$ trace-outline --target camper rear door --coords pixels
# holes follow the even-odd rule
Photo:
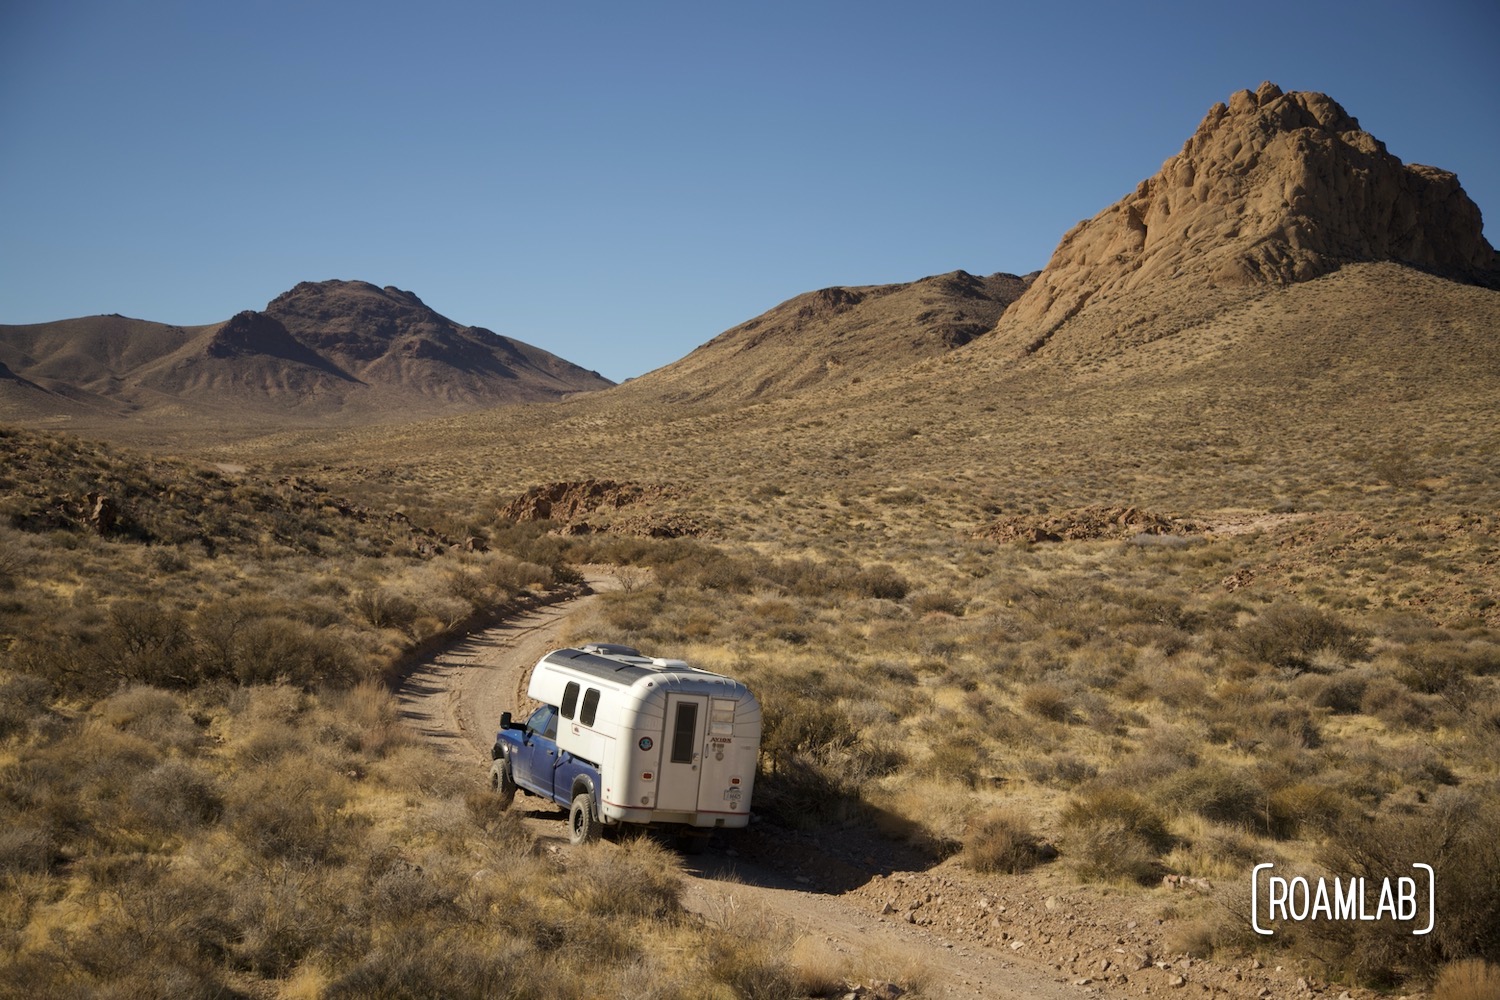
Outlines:
[[[684,812],[698,812],[704,732],[707,712],[707,697],[674,693],[668,695],[665,738],[668,744],[662,758],[656,808],[663,811]]]

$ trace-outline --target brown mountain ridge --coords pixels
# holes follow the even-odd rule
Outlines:
[[[831,390],[949,352],[988,332],[1035,277],[1000,273],[981,278],[960,270],[907,283],[827,288],[797,296],[713,338],[682,359],[622,386],[615,394],[633,397],[644,395],[670,402],[757,400],[806,390]]]
[[[434,311],[412,292],[355,281],[304,282],[273,300],[264,311],[244,311],[221,323],[188,328],[114,316],[99,316],[24,326],[0,326],[0,362],[13,377],[0,380],[0,413],[14,419],[116,420],[127,416],[157,421],[210,416],[219,424],[273,424],[282,419],[357,422],[433,416],[508,403],[542,402],[610,386],[609,380],[543,350],[481,328],[463,326]]]

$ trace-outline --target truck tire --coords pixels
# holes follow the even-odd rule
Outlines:
[[[510,761],[503,756],[493,762],[490,772],[490,787],[499,800],[499,804],[502,809],[508,809],[513,802],[518,787],[514,781]]]
[[[569,838],[571,843],[576,845],[598,841],[602,826],[594,811],[592,794],[582,791],[572,799],[569,815]]]

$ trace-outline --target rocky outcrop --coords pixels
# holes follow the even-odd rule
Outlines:
[[[671,487],[591,479],[582,481],[560,482],[532,487],[499,509],[499,516],[509,520],[554,522],[558,533],[569,535],[605,533],[643,537],[669,538],[699,535],[701,531],[696,522],[679,514],[653,509],[656,502],[674,495]]]
[[[1211,109],[1181,151],[1125,198],[1067,232],[1040,277],[997,323],[998,340],[1029,354],[1043,348],[1064,325],[1085,313],[1112,307],[1117,314],[1095,336],[1123,335],[1135,324],[1172,331],[1174,309],[1190,320],[1195,304],[1173,301],[1170,289],[1188,286],[1217,302],[1248,290],[1309,280],[1352,262],[1395,261],[1472,283],[1500,286],[1495,252],[1483,238],[1480,212],[1451,173],[1433,167],[1404,164],[1331,98],[1320,93],[1284,92],[1267,82],[1254,92],[1243,90]],[[1152,299],[1122,306],[1122,299],[1148,296]]]
[[[339,378],[352,381],[351,377],[307,346],[296,340],[281,322],[266,313],[246,309],[237,314],[213,332],[203,351],[207,357],[217,359],[266,358],[292,362],[325,372]]]
[[[1198,533],[1205,529],[1191,520],[1131,507],[1113,507],[1095,506],[1039,515],[1018,515],[1000,519],[980,532],[980,536],[998,541],[1051,542],[1096,539],[1124,539],[1142,535],[1181,535]]]

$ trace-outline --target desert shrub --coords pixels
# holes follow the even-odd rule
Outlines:
[[[1039,682],[1028,687],[1021,693],[1021,705],[1028,712],[1041,718],[1060,723],[1071,721],[1073,713],[1073,704],[1068,692],[1058,685],[1050,682]]]
[[[1439,973],[1433,987],[1432,1000],[1494,1000],[1500,996],[1500,967],[1479,959],[1466,959],[1446,964]]]
[[[484,571],[484,580],[508,594],[518,593],[533,588],[547,588],[557,582],[556,573],[552,567],[524,560],[499,556]]]
[[[1360,815],[1359,804],[1337,790],[1324,785],[1306,782],[1297,782],[1274,789],[1267,795],[1264,830],[1269,836],[1285,839],[1306,833],[1321,835],[1353,820]]]
[[[1128,790],[1105,786],[1094,786],[1071,797],[1061,816],[1061,822],[1068,835],[1065,844],[1081,875],[1087,879],[1110,880],[1120,879],[1148,883],[1160,874],[1160,857],[1172,844],[1164,813],[1145,797]]]
[[[1493,834],[1500,825],[1500,789],[1493,786],[1481,790],[1439,789],[1424,810],[1407,813],[1383,813],[1370,820],[1358,819],[1341,824],[1329,837],[1320,860],[1334,876],[1380,879],[1410,874],[1413,862],[1431,863],[1435,871],[1437,924],[1432,934],[1419,938],[1397,922],[1322,922],[1302,926],[1311,950],[1336,968],[1366,982],[1392,984],[1409,977],[1431,975],[1442,961],[1473,958],[1500,962],[1500,842]]]
[[[189,752],[197,748],[202,740],[202,732],[186,712],[181,701],[172,692],[144,685],[134,685],[98,703],[94,712],[105,722],[123,732],[132,733],[159,745]]]
[[[569,855],[566,870],[555,881],[559,893],[582,912],[602,916],[630,916],[660,920],[676,918],[682,913],[683,878],[674,855],[651,839],[638,837],[617,845],[595,844]]]
[[[53,692],[53,685],[44,678],[22,674],[3,678],[0,682],[0,740],[25,731],[41,716],[47,713]]]
[[[45,873],[56,859],[56,839],[53,831],[44,824],[31,817],[18,817],[0,810],[0,863],[0,876]]]
[[[949,730],[934,739],[931,746],[931,752],[922,769],[926,774],[943,779],[959,781],[970,788],[976,787],[986,772],[989,758],[987,750],[973,733]]]
[[[291,619],[278,617],[258,620],[247,626],[235,666],[235,677],[243,683],[256,684],[278,683],[310,688],[320,686],[343,687],[355,682],[361,677],[361,670],[350,650],[336,636]]]
[[[1307,706],[1289,700],[1267,699],[1252,705],[1221,709],[1215,715],[1215,720],[1228,733],[1237,735],[1239,744],[1250,745],[1261,743],[1273,750],[1300,748],[1312,749],[1321,746],[1323,741],[1322,730],[1318,719]]]
[[[963,615],[965,608],[964,600],[950,592],[938,590],[925,590],[910,597],[909,604],[912,610],[918,614],[938,613],[958,617]]]
[[[665,605],[665,592],[657,588],[631,591],[607,592],[600,596],[603,618],[613,633],[628,642],[647,635]]]
[[[972,822],[964,838],[961,857],[966,866],[976,871],[1015,874],[1029,870],[1046,860],[1051,852],[1035,833],[1026,819],[1014,810],[993,810]]]
[[[859,742],[859,734],[848,714],[837,709],[826,692],[809,690],[799,694],[770,687],[761,689],[760,697],[763,707],[763,725],[761,751],[771,770],[776,770],[796,755],[812,755],[826,758],[852,747]]]
[[[368,758],[381,759],[394,749],[413,742],[413,733],[399,716],[397,699],[384,685],[371,681],[362,681],[333,700],[335,710],[330,720],[340,742],[348,749]]]
[[[1140,748],[1122,760],[1110,773],[1110,781],[1122,787],[1141,787],[1183,770],[1197,766],[1199,759],[1199,750],[1205,741],[1200,730],[1186,726],[1176,726],[1152,729]]]
[[[528,854],[533,852],[538,844],[525,822],[525,811],[504,805],[495,793],[487,789],[471,789],[464,796],[464,804],[470,819],[486,836],[491,842],[505,844],[517,854]]]
[[[1069,752],[1058,752],[1032,758],[1026,764],[1027,774],[1035,783],[1063,788],[1071,788],[1098,776],[1097,766]]]
[[[1172,872],[1199,877],[1230,879],[1236,881],[1257,862],[1266,860],[1265,848],[1257,837],[1241,828],[1225,825],[1195,817],[1188,817],[1182,825],[1185,829],[1177,844],[1163,859],[1165,866]]]
[[[1311,665],[1314,655],[1323,650],[1330,650],[1345,660],[1362,658],[1367,653],[1368,643],[1357,631],[1333,615],[1315,608],[1288,602],[1278,602],[1265,610],[1253,621],[1240,628],[1234,636],[1233,645],[1244,655],[1282,668],[1305,669]]]
[[[908,581],[892,566],[882,563],[878,563],[854,574],[850,582],[856,592],[866,597],[899,601],[906,597],[910,589]]]
[[[407,596],[386,588],[369,588],[354,593],[352,604],[358,614],[373,627],[408,631],[422,612],[419,606]]]
[[[1394,730],[1425,730],[1431,728],[1433,721],[1433,704],[1436,698],[1415,693],[1411,686],[1390,677],[1377,676],[1368,683],[1361,697],[1360,709],[1363,713],[1374,716]]]
[[[117,678],[164,686],[187,687],[202,679],[187,616],[157,601],[129,599],[114,603],[108,612],[109,627],[95,653],[105,672]]]
[[[435,935],[398,934],[391,937],[347,969],[336,975],[321,994],[329,1000],[409,1000],[416,997],[491,998],[498,1000],[518,1000],[535,995],[535,983],[546,982],[555,996],[572,998],[578,995],[571,977],[562,974],[565,970],[546,967],[530,950],[511,942],[498,942],[451,932]]]
[[[852,765],[862,741],[849,715],[836,709],[824,691],[806,690],[799,695],[772,685],[759,691],[764,714],[760,751],[760,777],[755,800],[769,813],[796,827],[831,819],[846,819],[859,799],[859,787],[869,775]]]
[[[712,979],[728,987],[739,1000],[778,1000],[799,995],[798,976],[790,961],[793,936],[791,929],[763,913],[733,911],[711,928],[703,943],[702,956],[706,970]]]
[[[1370,682],[1370,676],[1362,671],[1347,670],[1331,675],[1309,674],[1298,677],[1291,687],[1299,699],[1314,707],[1327,709],[1334,714],[1355,714],[1361,712],[1364,697]]]
[[[324,767],[302,766],[294,768],[264,767],[239,776],[226,793],[225,819],[239,840],[264,857],[302,863],[326,863],[341,859],[350,844],[352,829],[358,824],[354,816],[342,810],[349,793],[343,778]]]
[[[1209,762],[1178,772],[1160,782],[1157,787],[1159,796],[1162,800],[1217,822],[1248,828],[1259,825],[1263,818],[1261,791],[1254,781],[1242,770],[1223,763]]]
[[[179,759],[164,761],[132,781],[129,793],[129,802],[139,824],[150,829],[172,833],[181,833],[217,821],[223,813],[223,799],[218,782],[202,765]]]
[[[1451,698],[1461,698],[1471,689],[1474,679],[1500,673],[1500,649],[1494,643],[1476,641],[1464,643],[1453,641],[1420,642],[1402,649],[1399,656],[1401,668],[1397,676],[1409,689],[1422,694],[1441,695]]]

